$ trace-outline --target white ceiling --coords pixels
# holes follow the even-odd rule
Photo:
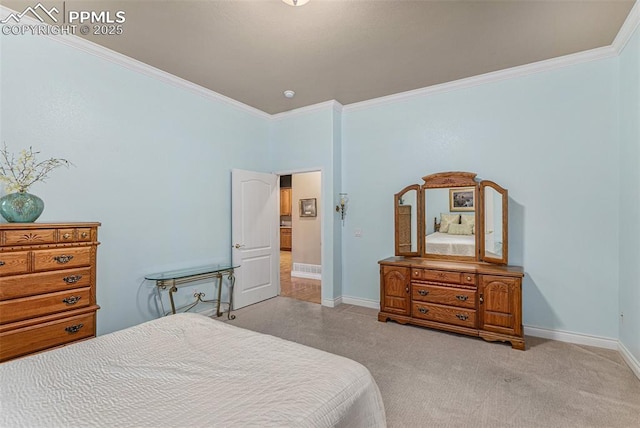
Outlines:
[[[127,13],[122,35],[89,36],[89,40],[268,113],[276,113],[334,99],[343,104],[348,104],[574,53],[611,44],[633,5],[633,0],[474,0],[470,1],[350,0],[312,0],[303,7],[289,7],[280,0],[208,0],[156,1],[67,0],[64,4],[65,10],[122,10]],[[1,4],[18,11],[35,2],[1,0]],[[297,95],[292,99],[284,98],[283,91],[293,89]],[[46,5],[60,5],[62,1],[41,1]]]

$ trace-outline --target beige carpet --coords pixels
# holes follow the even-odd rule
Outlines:
[[[284,297],[279,297],[235,311],[237,317],[231,324],[280,337],[350,358],[363,364],[371,371],[382,393],[389,427],[640,427],[640,383],[616,351],[527,337],[527,351],[515,351],[508,345],[416,327],[377,322],[376,310],[347,305],[331,308]]]

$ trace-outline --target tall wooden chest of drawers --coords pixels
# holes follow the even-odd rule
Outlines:
[[[0,224],[0,362],[95,336],[96,332],[96,312],[99,308],[96,301],[96,254],[99,243],[97,234],[100,223],[18,223]]]

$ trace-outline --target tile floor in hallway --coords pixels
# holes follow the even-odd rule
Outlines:
[[[312,279],[300,278],[291,276],[292,264],[292,253],[289,251],[280,251],[280,277],[281,287],[280,296],[290,297],[296,299],[314,303],[321,303],[321,281]]]

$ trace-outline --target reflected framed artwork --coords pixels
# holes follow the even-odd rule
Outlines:
[[[450,188],[450,205],[449,209],[453,212],[460,211],[475,211],[475,187],[468,187],[464,188]]]
[[[300,199],[299,205],[300,213],[300,217],[316,217],[317,210],[316,203],[316,198],[310,198],[308,199]]]

